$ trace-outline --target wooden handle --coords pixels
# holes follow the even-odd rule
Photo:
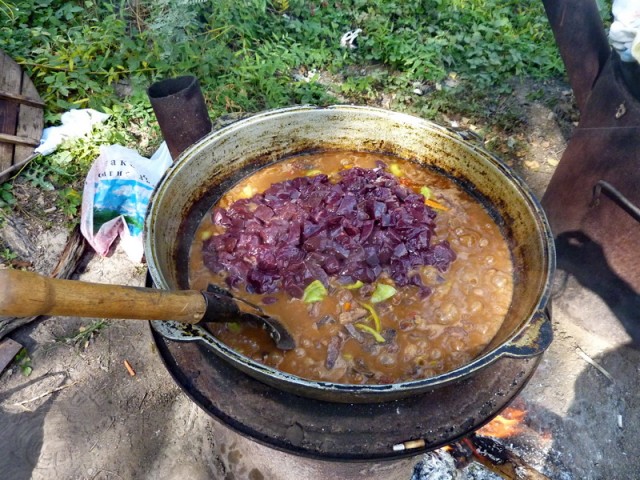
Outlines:
[[[206,308],[205,299],[200,292],[191,290],[185,291],[167,291],[148,288],[130,287],[50,278],[31,272],[8,269],[0,271],[0,315],[19,317],[42,315],[50,315],[118,319],[173,320],[185,323],[198,323],[202,318]]]

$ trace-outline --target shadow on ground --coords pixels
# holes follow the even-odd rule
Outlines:
[[[626,282],[612,270],[606,259],[602,247],[580,231],[562,233],[556,238],[557,260],[558,269],[572,275],[585,288],[593,292],[603,300],[620,323],[630,337],[635,347],[640,346],[640,295]],[[598,322],[599,318],[586,318],[592,322]]]

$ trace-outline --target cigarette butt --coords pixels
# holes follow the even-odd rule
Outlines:
[[[124,360],[124,365],[128,372],[130,376],[135,376],[136,374],[136,372],[135,371],[127,360]]]
[[[422,448],[426,445],[425,439],[418,439],[416,440],[411,440],[401,443],[393,445],[393,451],[397,452],[407,450],[413,449]]]

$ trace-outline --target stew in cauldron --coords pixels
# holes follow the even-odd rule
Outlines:
[[[212,282],[231,289],[235,295],[261,306],[266,314],[279,318],[294,336],[298,348],[287,352],[279,351],[263,330],[233,323],[207,326],[223,342],[254,360],[307,379],[352,384],[381,384],[405,382],[434,376],[466,364],[483,350],[498,330],[509,308],[513,290],[513,267],[508,245],[495,222],[481,204],[450,179],[404,159],[376,154],[352,152],[328,152],[293,157],[267,167],[240,181],[219,200],[198,228],[191,250],[189,273],[191,287],[201,289]]]

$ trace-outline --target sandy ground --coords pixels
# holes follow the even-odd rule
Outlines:
[[[28,349],[33,371],[28,377],[14,364],[0,376],[0,478],[13,480],[30,479],[236,479],[291,478],[283,472],[252,466],[250,458],[265,448],[249,441],[240,448],[224,439],[224,429],[191,401],[174,383],[161,361],[153,343],[147,321],[111,321],[86,344],[75,345],[58,341],[78,334],[81,327],[92,325],[96,319],[53,318],[37,321],[9,335]],[[640,469],[639,367],[640,352],[629,347],[629,337],[605,303],[559,271],[553,303],[554,340],[534,376],[520,396],[528,411],[526,426],[538,436],[534,449],[524,440],[514,439],[513,446],[529,462],[552,479],[632,479]],[[527,102],[530,124],[524,140],[529,147],[522,161],[513,166],[540,196],[567,142],[552,112],[545,105]],[[105,283],[136,285],[144,284],[144,265],[131,263],[118,248],[108,258],[86,255],[76,278]],[[410,478],[412,466],[422,458],[418,457],[398,467],[399,477],[389,474],[380,478]],[[55,259],[58,244],[50,238],[39,248]],[[137,373],[132,377],[122,363],[127,360]],[[608,373],[610,378],[587,361],[587,357]]]

